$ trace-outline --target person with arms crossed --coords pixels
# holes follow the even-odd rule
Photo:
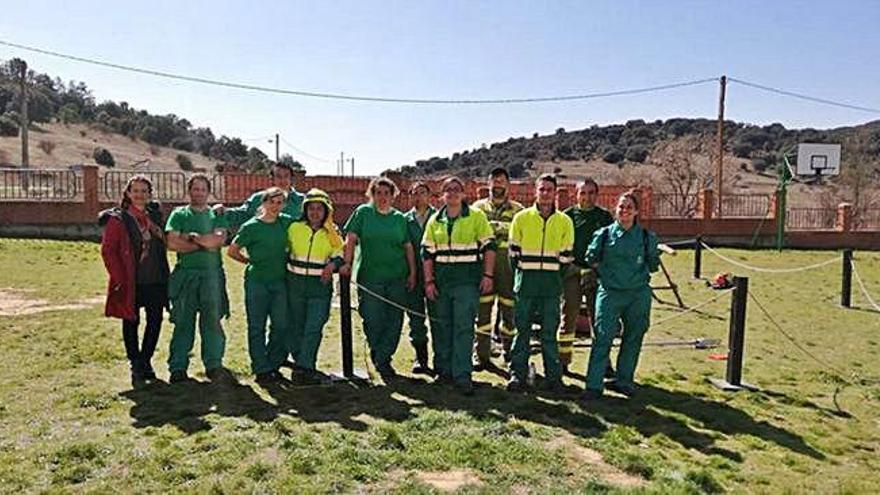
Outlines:
[[[194,344],[196,319],[197,315],[201,341],[201,356],[208,378],[213,381],[221,379],[225,375],[222,366],[226,340],[220,319],[229,315],[229,306],[220,250],[226,239],[227,222],[208,207],[207,201],[211,190],[211,182],[205,174],[193,174],[187,184],[190,200],[188,205],[175,208],[169,216],[166,226],[168,248],[177,253],[177,261],[169,280],[169,297],[171,304],[171,321],[174,325],[168,361],[171,383],[189,380],[187,372],[189,356]]]

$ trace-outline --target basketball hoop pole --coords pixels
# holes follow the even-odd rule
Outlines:
[[[779,180],[776,207],[776,247],[777,251],[782,251],[784,247],[787,203],[787,186],[792,177],[789,160],[786,152],[783,156],[783,162],[777,167]]]

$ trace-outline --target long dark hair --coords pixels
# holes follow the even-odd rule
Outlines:
[[[139,182],[146,184],[150,195],[153,191],[153,187],[151,181],[145,175],[138,174],[130,177],[123,192],[120,202],[120,209],[127,210],[132,204],[129,194],[134,183]]]

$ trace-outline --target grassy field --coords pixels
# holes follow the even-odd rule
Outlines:
[[[568,396],[506,394],[501,377],[485,372],[475,376],[482,384],[470,399],[414,379],[392,386],[258,387],[248,374],[240,266],[228,268],[234,315],[226,325],[228,340],[227,364],[239,383],[209,384],[195,359],[196,383],[131,388],[118,321],[103,318],[94,298],[102,294],[106,279],[96,244],[0,239],[0,287],[3,298],[43,299],[35,312],[0,317],[0,492],[171,492],[377,492],[426,493],[447,490],[475,493],[635,492],[640,493],[758,492],[877,493],[880,489],[880,350],[880,317],[856,290],[853,310],[839,308],[839,262],[814,271],[779,275],[748,273],[752,293],[805,349],[835,369],[821,365],[788,342],[749,300],[744,378],[761,391],[730,394],[714,389],[706,379],[723,376],[725,362],[708,358],[727,349],[697,350],[686,347],[646,347],[639,372],[641,394],[630,400],[610,393],[602,402],[585,405]],[[652,341],[706,337],[726,340],[730,296],[725,295],[700,310],[656,325],[647,336]],[[783,253],[722,250],[724,254],[758,266],[795,267],[826,260],[835,253],[796,251]],[[666,260],[691,307],[718,294],[691,278],[692,252]],[[326,332],[319,365],[328,372],[339,368],[338,317],[334,314]],[[875,297],[880,296],[880,253],[857,253],[857,268]],[[163,379],[171,327],[165,326],[154,363]],[[355,318],[356,367],[365,367],[360,322]],[[733,268],[706,252],[705,274]],[[408,370],[412,351],[403,338],[395,363]],[[655,305],[655,322],[676,314],[672,307]],[[577,348],[575,371],[583,373],[587,349]],[[568,377],[571,387],[583,387],[582,377]]]

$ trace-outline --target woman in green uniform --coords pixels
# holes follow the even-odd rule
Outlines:
[[[621,320],[623,324],[622,342],[618,355],[616,380],[607,384],[608,388],[626,395],[635,393],[634,376],[644,335],[648,328],[651,304],[650,274],[659,268],[658,240],[655,235],[638,224],[639,197],[636,191],[628,191],[619,197],[616,208],[616,221],[610,225],[602,228],[594,234],[586,254],[586,263],[597,270],[599,283],[595,309],[596,318],[594,339],[588,363],[585,399],[590,400],[601,397],[603,390],[603,380],[613,339],[618,333]]]
[[[352,260],[354,260],[354,272],[358,286],[358,305],[370,351],[372,362],[385,382],[396,379],[397,375],[392,365],[392,358],[397,348],[402,328],[403,314],[401,307],[406,307],[407,293],[415,288],[417,279],[414,249],[408,235],[407,223],[403,214],[392,206],[392,201],[398,193],[397,185],[386,177],[379,177],[371,181],[366,194],[370,201],[356,209],[344,227],[347,236],[344,254],[345,264],[340,269],[341,276],[349,276],[352,272]],[[355,246],[360,248],[355,259]]]
[[[435,370],[438,374],[438,382],[454,382],[455,387],[467,396],[473,393],[472,375],[473,367],[471,356],[474,343],[475,320],[479,303],[480,294],[488,294],[492,292],[495,251],[494,232],[485,214],[480,210],[471,208],[463,201],[464,185],[456,176],[445,179],[442,186],[444,206],[428,220],[422,242],[424,259],[425,293],[430,302],[432,321],[431,325]]]
[[[317,383],[321,378],[316,372],[316,361],[324,326],[328,320],[333,289],[332,284],[333,274],[342,264],[343,241],[333,220],[333,207],[327,193],[319,189],[312,189],[305,195],[302,217],[288,227],[287,236],[289,250],[287,283],[289,307],[291,314],[291,342],[290,351],[296,362],[293,379],[301,383]]]
[[[227,254],[233,259],[246,264],[244,285],[248,335],[248,347],[252,371],[256,376],[257,383],[263,384],[277,381],[279,377],[278,370],[287,353],[288,312],[284,270],[287,244],[287,227],[293,219],[280,212],[285,205],[287,194],[281,188],[273,187],[261,192],[262,203],[255,216],[244,222],[227,250]],[[267,343],[266,332],[267,319],[271,321]]]

